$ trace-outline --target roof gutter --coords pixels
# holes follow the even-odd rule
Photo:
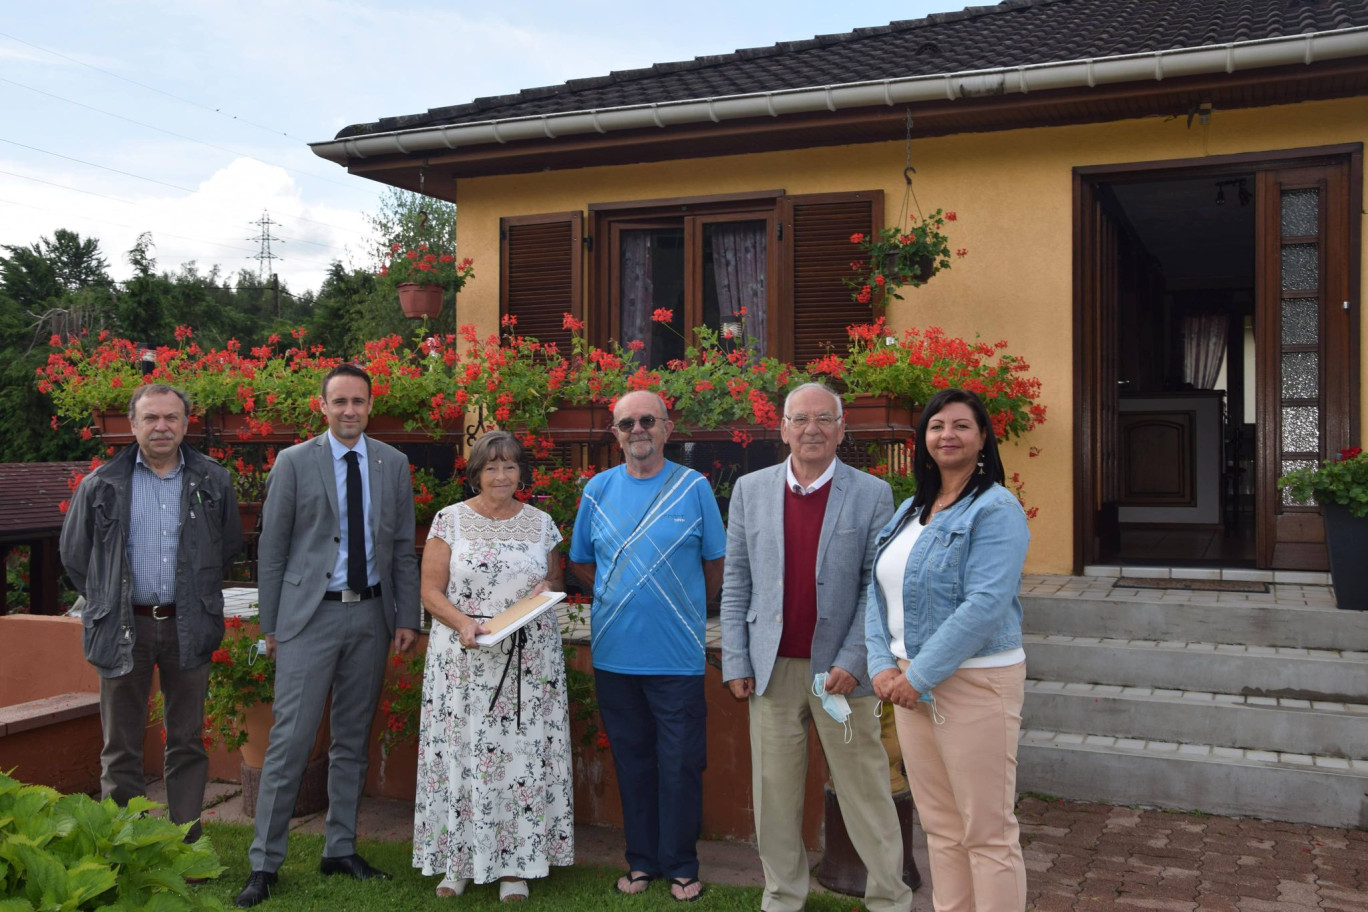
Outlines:
[[[770,116],[1014,94],[1196,76],[1368,56],[1368,25],[1294,36],[1120,56],[764,92],[427,127],[310,143],[315,154],[342,165],[379,156],[429,153],[479,145],[509,143]]]

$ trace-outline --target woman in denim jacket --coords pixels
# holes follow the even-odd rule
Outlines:
[[[914,473],[918,489],[878,535],[866,615],[868,669],[877,697],[893,703],[899,743],[928,843],[935,912],[1021,912],[1025,906],[1025,872],[1014,809],[1018,742],[1025,674],[1018,592],[1029,539],[1025,514],[1017,498],[1003,486],[1004,473],[989,416],[976,394],[949,388],[932,397],[918,426]]]

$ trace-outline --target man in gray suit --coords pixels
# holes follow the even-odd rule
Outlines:
[[[781,435],[791,452],[786,463],[746,475],[738,481],[730,501],[721,610],[723,678],[736,699],[749,699],[754,808],[758,847],[766,880],[761,908],[767,912],[795,912],[803,908],[809,889],[809,872],[801,832],[810,722],[815,723],[850,838],[868,871],[865,900],[870,912],[908,912],[913,891],[901,880],[902,841],[889,783],[888,764],[866,668],[864,613],[876,535],[894,512],[889,484],[844,464],[835,455],[845,433],[841,400],[826,386],[811,382],[794,389],[786,399]],[[839,722],[827,710],[845,701],[849,717]]]
[[[280,452],[269,477],[259,542],[259,612],[268,655],[276,656],[274,720],[261,778],[253,841],[249,853],[252,872],[235,904],[250,907],[268,898],[285,856],[289,821],[330,688],[332,693],[326,840],[320,871],[365,879],[389,877],[356,854],[355,833],[359,803],[366,776],[369,735],[390,649],[404,653],[416,642],[420,611],[409,462],[401,452],[364,434],[372,404],[369,376],[357,366],[341,364],[325,376],[322,391],[329,432]]]

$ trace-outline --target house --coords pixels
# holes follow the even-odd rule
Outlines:
[[[945,230],[967,257],[886,308],[890,328],[939,326],[953,335],[1007,341],[1042,380],[1048,421],[1003,455],[1038,510],[1027,571],[1115,576],[1120,566],[1192,567],[1186,574],[1295,583],[1321,578],[1327,560],[1319,508],[1286,500],[1275,484],[1280,474],[1360,443],[1364,416],[1363,144],[1368,137],[1368,1],[1345,0],[1009,0],[998,5],[569,82],[348,127],[314,151],[360,176],[456,201],[461,254],[485,266],[458,298],[462,318],[491,331],[509,314],[532,336],[563,342],[562,311],[586,320],[593,340],[651,338],[650,307],[675,306],[686,326],[717,323],[736,306],[709,281],[716,256],[743,263],[750,295],[745,330],[772,354],[802,362],[844,345],[843,327],[875,315],[849,295],[850,237],[941,208],[957,214]],[[1213,593],[1113,601],[1087,590],[1025,596],[1029,696],[1020,756],[1020,786],[1059,795],[1360,826],[1368,817],[1368,689],[1362,685],[1368,634],[1361,615],[1310,601],[1292,610],[1265,599],[1236,605]]]
[[[1026,480],[1028,502],[1039,505],[1028,570],[1078,573],[1088,565],[1199,560],[1218,566],[1324,570],[1326,559],[1319,511],[1284,500],[1275,484],[1280,473],[1358,443],[1362,418],[1362,145],[1368,134],[1368,4],[1360,0],[1008,0],[997,5],[597,77],[350,126],[313,150],[364,177],[458,202],[460,251],[485,267],[460,295],[461,318],[492,330],[502,314],[515,314],[521,332],[559,340],[564,310],[586,319],[595,340],[649,336],[651,307],[678,302],[686,326],[719,320],[721,302],[705,280],[714,247],[743,249],[753,288],[747,328],[773,354],[803,362],[845,344],[843,326],[872,317],[841,283],[852,259],[849,235],[893,224],[907,211],[954,210],[950,241],[968,257],[886,309],[892,328],[938,325],[953,334],[1007,340],[1043,380],[1049,421],[1007,458]],[[905,201],[907,164],[915,168],[912,206]]]

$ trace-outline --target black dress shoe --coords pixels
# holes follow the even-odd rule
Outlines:
[[[235,905],[241,908],[248,908],[256,905],[269,898],[271,889],[277,882],[277,874],[273,872],[259,871],[252,871],[243,889],[236,898]]]
[[[325,875],[340,874],[345,874],[359,880],[379,879],[390,880],[390,875],[371,866],[358,853],[353,855],[333,858],[323,857],[320,864],[320,872]]]

